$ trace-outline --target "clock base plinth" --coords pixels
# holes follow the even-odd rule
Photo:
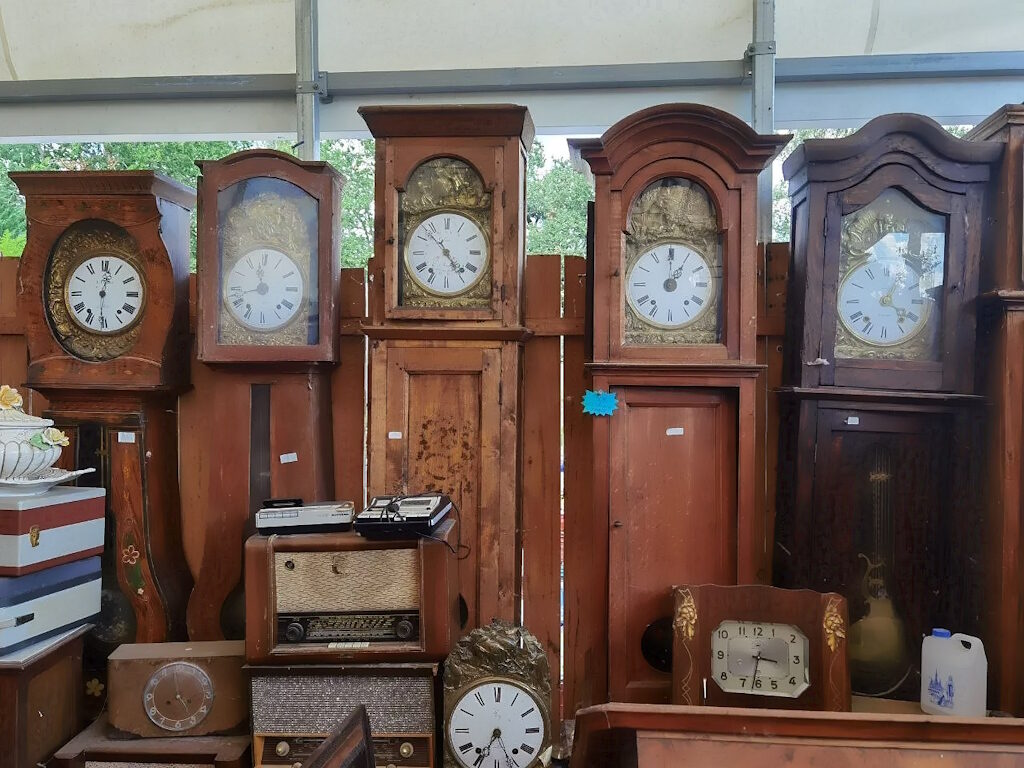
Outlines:
[[[249,735],[182,737],[159,739],[142,738],[129,740],[115,738],[111,735],[105,713],[60,749],[54,756],[52,764],[57,768],[81,768],[101,765],[105,768],[154,765],[163,768],[188,768],[199,765],[215,768],[249,768],[251,764],[251,739]]]

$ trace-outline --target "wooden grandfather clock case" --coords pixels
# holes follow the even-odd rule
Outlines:
[[[978,635],[992,648],[1000,638],[983,633],[985,571],[993,566],[983,554],[983,473],[985,405],[976,374],[975,342],[987,189],[1003,147],[955,139],[929,117],[897,113],[874,119],[848,138],[806,141],[783,164],[793,204],[792,245],[780,435],[780,473],[774,573],[778,585],[839,592],[850,604],[849,661],[854,694],[916,699],[920,690],[920,637],[938,626]]]
[[[106,487],[107,518],[103,562],[101,619],[87,641],[87,656],[102,661],[119,643],[158,642],[184,637],[184,602],[192,582],[182,556],[177,471],[177,395],[189,384],[188,333],[189,217],[195,202],[195,191],[150,171],[119,172],[26,172],[9,174],[26,199],[28,239],[19,270],[18,310],[25,322],[29,361],[27,385],[45,396],[50,404],[43,413],[71,439],[60,460],[65,468],[94,467],[97,471],[79,478],[79,484]],[[90,265],[96,273],[112,276],[101,296],[116,294],[110,284],[125,283],[124,305],[115,316],[109,305],[111,327],[123,320],[126,331],[105,333],[92,330],[86,320],[69,318],[78,308],[76,292],[86,285]]]
[[[985,362],[978,374],[989,402],[988,457],[985,485],[989,490],[985,514],[986,592],[989,597],[984,619],[988,638],[1000,638],[995,648],[988,647],[990,703],[1000,710],[1020,714],[1024,709],[1024,660],[1019,643],[1011,641],[1024,631],[1024,567],[1019,556],[1024,524],[1024,470],[1020,458],[1024,453],[1024,314],[1024,104],[1004,105],[967,135],[969,140],[995,142],[1005,147],[1000,171],[993,175],[983,237],[983,261],[980,281],[979,360]]]
[[[460,512],[460,544],[470,547],[459,564],[460,592],[466,603],[465,630],[488,624],[493,618],[516,618],[516,534],[519,516],[518,430],[522,343],[528,335],[522,324],[522,277],[525,259],[525,169],[534,130],[527,108],[513,105],[376,106],[359,109],[376,141],[375,213],[375,252],[369,267],[370,318],[364,329],[370,343],[369,494],[399,494],[435,490],[449,494]]]
[[[608,671],[595,664],[594,674],[607,677],[608,700],[667,703],[671,700],[672,585],[683,583],[756,583],[768,580],[763,517],[756,495],[755,381],[759,371],[755,354],[757,257],[755,218],[757,177],[789,140],[788,136],[760,135],[729,113],[702,105],[670,104],[642,110],[616,123],[600,139],[571,141],[595,175],[591,376],[593,390],[613,392],[619,405],[612,415],[593,419],[594,471],[593,529],[606,531],[607,561],[595,556],[591,580],[596,590],[607,590],[607,648],[597,649]]]

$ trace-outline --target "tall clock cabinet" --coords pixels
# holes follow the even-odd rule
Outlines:
[[[975,337],[986,189],[1003,148],[954,138],[926,116],[899,114],[877,117],[846,139],[808,140],[783,165],[793,205],[792,243],[780,449],[780,494],[776,527],[775,577],[780,585],[838,592],[848,599],[850,620],[847,649],[854,694],[916,698],[920,690],[919,637],[940,625],[979,635],[982,625],[983,585],[981,463],[985,409],[976,378]]]
[[[364,107],[359,110],[376,141],[375,212],[375,251],[369,267],[370,317],[365,329],[370,345],[369,492],[376,495],[438,490],[449,494],[460,512],[460,579],[467,629],[488,624],[493,618],[513,619],[518,615],[516,544],[519,497],[519,386],[524,330],[521,297],[525,252],[525,169],[534,130],[527,108],[513,105]]]
[[[87,658],[103,660],[119,643],[164,641],[184,637],[184,602],[192,582],[182,558],[177,470],[177,395],[189,384],[188,348],[189,216],[195,204],[195,191],[150,171],[124,172],[26,172],[9,174],[25,198],[29,236],[19,269],[18,311],[25,319],[29,361],[27,385],[43,394],[50,403],[45,414],[70,436],[71,445],[60,458],[68,466],[99,470],[78,481],[107,488],[106,538],[103,556],[101,617],[87,644]]]
[[[763,514],[756,497],[755,381],[759,371],[755,354],[757,255],[755,236],[756,179],[790,137],[757,134],[737,117],[702,105],[670,104],[639,111],[612,126],[600,139],[571,141],[595,175],[591,375],[594,389],[614,393],[619,406],[611,416],[594,418],[594,529],[606,531],[607,563],[595,556],[593,589],[607,590],[607,644],[593,670],[612,701],[669,702],[671,697],[672,585],[683,583],[754,583],[768,580]]]
[[[996,142],[1004,147],[1002,165],[993,178],[983,237],[984,261],[980,279],[979,360],[986,362],[978,373],[990,404],[986,485],[989,489],[985,518],[985,592],[989,597],[984,619],[988,639],[1000,639],[988,652],[990,702],[1001,710],[1019,714],[1024,711],[1024,655],[1018,641],[1024,631],[1024,565],[1020,557],[1024,524],[1024,367],[1024,173],[1024,104],[1006,105],[980,124],[966,137],[970,140]]]

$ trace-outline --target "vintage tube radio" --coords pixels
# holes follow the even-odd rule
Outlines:
[[[252,699],[253,755],[255,768],[287,768],[304,763],[335,727],[360,705],[364,705],[369,716],[376,765],[400,768],[433,768],[438,765],[436,733],[439,701],[436,664],[375,664],[361,665],[274,667],[250,667]]]
[[[251,664],[334,663],[442,661],[459,635],[459,609],[456,522],[449,520],[439,526],[434,537],[400,541],[370,541],[352,532],[285,536],[254,536],[247,541],[245,554],[246,632],[246,659]]]

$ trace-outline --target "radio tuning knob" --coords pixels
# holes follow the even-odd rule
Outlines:
[[[285,637],[290,642],[299,642],[304,638],[305,632],[302,624],[298,622],[293,622],[288,624],[285,630]]]
[[[402,640],[407,640],[412,637],[414,630],[412,622],[407,619],[400,619],[395,622],[394,629],[395,635]]]
[[[290,745],[285,741],[279,741],[275,747],[275,751],[276,755],[280,757],[284,757],[288,755],[290,751]]]
[[[413,745],[409,742],[402,742],[399,748],[399,752],[402,758],[408,758],[412,757],[414,753],[414,749]]]

